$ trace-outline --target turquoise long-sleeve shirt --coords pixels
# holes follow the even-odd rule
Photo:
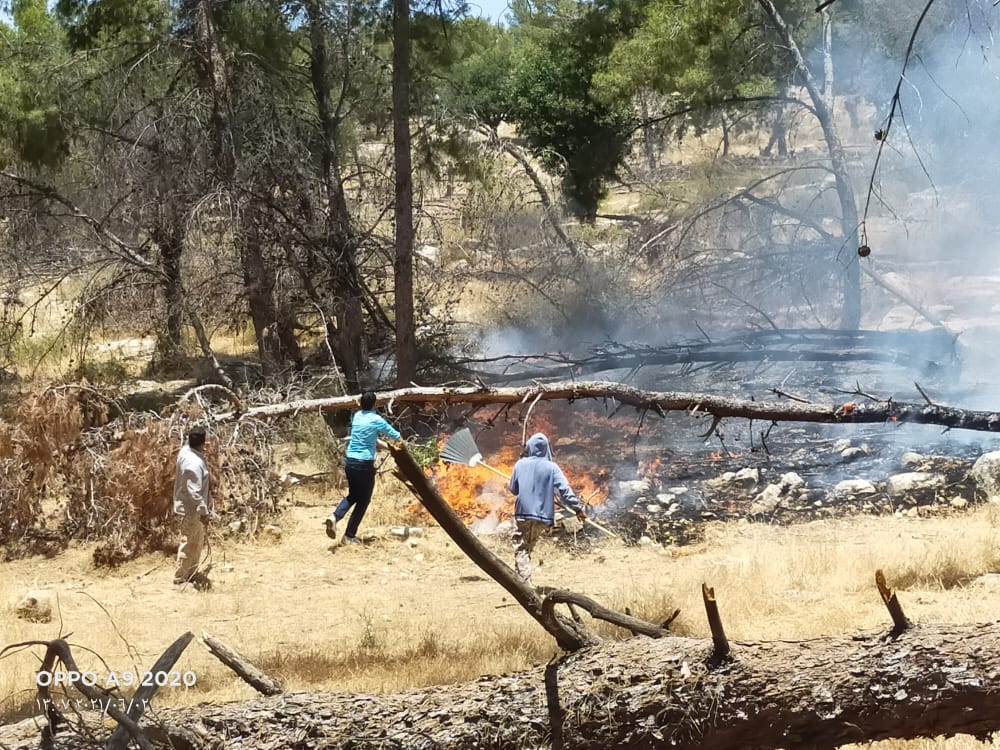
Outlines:
[[[350,438],[346,453],[346,458],[363,461],[373,461],[375,457],[377,440],[380,435],[386,435],[397,441],[402,435],[374,410],[363,410],[353,414]]]

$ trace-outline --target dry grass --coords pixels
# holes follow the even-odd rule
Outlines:
[[[363,549],[331,548],[322,531],[322,519],[338,496],[336,489],[317,492],[300,488],[281,520],[283,539],[277,544],[214,542],[215,589],[205,594],[170,587],[170,557],[148,554],[109,573],[87,567],[89,548],[72,549],[52,561],[24,560],[8,563],[0,584],[0,602],[9,601],[29,586],[51,586],[58,591],[65,631],[74,630],[73,641],[94,649],[118,669],[147,666],[183,630],[205,630],[229,640],[294,690],[388,691],[474,679],[481,674],[510,672],[545,662],[556,650],[550,639],[434,527],[412,547],[389,536],[386,526],[406,522],[399,512],[408,500],[383,474],[370,515],[361,529],[373,539]],[[728,633],[735,640],[814,637],[887,627],[888,617],[873,585],[874,569],[883,568],[891,585],[899,587],[905,612],[915,621],[971,622],[995,620],[1000,590],[960,582],[997,566],[998,514],[993,507],[942,519],[859,518],[782,528],[741,523],[714,525],[704,543],[692,548],[626,547],[612,540],[578,548],[544,540],[538,552],[537,584],[566,587],[651,619],[660,619],[675,607],[683,609],[675,629],[694,637],[708,637],[699,594],[702,581],[715,587]],[[187,650],[179,667],[197,672],[197,689],[166,694],[162,699],[178,705],[249,698],[253,693],[196,644]],[[0,697],[32,685],[33,657],[23,654],[5,659],[0,674]],[[6,642],[56,635],[57,625],[26,624],[0,608],[0,626]],[[948,743],[884,743],[877,747],[961,750],[981,746],[961,737]],[[505,560],[510,556],[509,539],[488,537],[486,544]],[[90,666],[97,660],[80,656]]]

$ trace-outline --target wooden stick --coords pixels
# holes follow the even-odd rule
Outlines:
[[[898,600],[896,593],[887,585],[882,569],[877,569],[875,576],[876,584],[882,599],[888,610],[893,621],[894,626],[892,632],[893,637],[899,634],[911,627],[911,623],[905,615]]]
[[[206,647],[221,661],[261,694],[270,696],[279,695],[284,692],[284,688],[279,681],[268,675],[250,662],[240,653],[220,640],[203,631],[201,640]]]
[[[702,588],[703,597],[714,646],[713,659],[718,660],[726,659],[730,653],[730,646],[726,637],[715,597],[714,589],[703,583]]]
[[[145,681],[134,694],[129,703],[128,717],[137,724],[148,706],[150,701],[160,686],[157,680],[157,675],[169,672],[193,638],[193,633],[187,632],[170,645],[157,660],[150,671],[152,679]],[[119,723],[106,744],[107,750],[126,750],[131,738],[132,730]]]

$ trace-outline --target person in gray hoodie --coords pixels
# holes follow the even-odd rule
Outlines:
[[[585,508],[569,485],[561,469],[553,460],[547,437],[542,433],[535,433],[527,442],[524,456],[515,463],[509,485],[509,491],[517,496],[515,507],[515,530],[513,537],[515,552],[515,568],[518,574],[525,582],[530,584],[532,569],[530,556],[538,540],[554,523],[554,497],[559,494],[561,504],[575,512],[581,521],[586,519]]]

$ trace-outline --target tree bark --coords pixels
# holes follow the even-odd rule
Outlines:
[[[718,419],[733,417],[759,420],[846,424],[897,422],[902,423],[932,424],[954,429],[1000,432],[1000,412],[977,411],[931,404],[917,404],[892,401],[850,402],[835,404],[756,401],[701,393],[646,391],[614,382],[581,381],[538,384],[532,386],[499,388],[477,387],[410,388],[380,393],[380,397],[392,404],[466,404],[482,406],[504,404],[515,405],[527,403],[534,399],[572,401],[585,398],[599,399],[661,414],[676,411],[710,415]],[[239,418],[265,419],[286,417],[309,411],[323,412],[356,409],[356,397],[348,396],[323,399],[299,400],[250,408],[240,413],[232,412],[216,415],[218,421],[229,421]]]
[[[1000,623],[964,625],[916,626],[891,639],[883,631],[798,641],[732,642],[732,658],[712,667],[712,640],[681,638],[636,638],[576,652],[548,665],[516,674],[484,677],[472,683],[415,690],[393,695],[297,693],[230,704],[158,709],[159,726],[144,728],[148,738],[161,743],[171,736],[179,747],[297,748],[304,750],[377,746],[428,749],[488,748],[496,750],[546,746],[559,729],[564,750],[632,749],[731,750],[782,748],[825,748],[891,738],[906,739],[966,733],[981,737],[1000,729]],[[23,738],[30,725],[24,723],[0,730],[0,743],[11,750],[36,749],[39,740]],[[202,740],[198,746],[178,741],[196,728]],[[80,746],[61,742],[57,734],[55,747]],[[563,721],[553,728],[552,716]]]
[[[416,349],[413,286],[413,254],[414,246],[413,201],[409,91],[410,87],[410,0],[393,0],[393,67],[392,82],[395,189],[395,239],[394,284],[397,387],[406,387],[414,383],[416,375]]]
[[[327,334],[335,349],[348,391],[354,393],[360,392],[360,373],[366,361],[363,324],[362,288],[355,253],[356,244],[343,185],[337,135],[339,119],[332,106],[328,74],[327,19],[319,0],[311,0],[305,4],[310,28],[310,75],[321,133],[320,174],[326,195],[326,251],[331,264],[329,271],[334,295],[333,318],[327,328]]]

